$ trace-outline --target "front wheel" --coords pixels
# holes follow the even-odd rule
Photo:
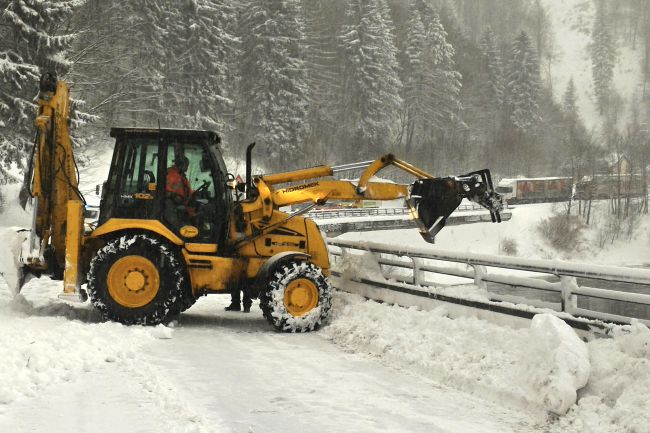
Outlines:
[[[268,279],[267,286],[260,295],[260,306],[266,319],[278,330],[284,332],[308,332],[316,329],[324,322],[328,315],[331,307],[331,285],[318,266],[308,262],[290,262],[278,266]]]
[[[183,295],[189,290],[189,284],[184,272],[181,259],[173,248],[156,238],[141,234],[137,235],[126,235],[111,241],[98,250],[91,262],[88,277],[88,293],[95,308],[99,310],[105,319],[127,324],[155,325],[167,320],[169,316],[180,312]]]

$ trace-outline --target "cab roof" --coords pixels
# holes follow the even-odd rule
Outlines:
[[[138,136],[145,136],[156,137],[161,136],[192,139],[204,139],[206,138],[220,143],[221,139],[217,133],[213,131],[203,130],[179,129],[163,128],[147,128],[125,127],[114,127],[110,129],[110,136],[113,137]]]

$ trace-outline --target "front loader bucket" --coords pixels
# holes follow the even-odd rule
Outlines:
[[[456,177],[425,179],[420,179],[413,183],[410,196],[407,200],[408,205],[424,239],[428,242],[433,243],[436,234],[445,226],[447,219],[456,209],[464,198],[477,203],[489,210],[493,222],[501,222],[500,213],[502,206],[501,197],[494,190],[489,170],[483,170]]]

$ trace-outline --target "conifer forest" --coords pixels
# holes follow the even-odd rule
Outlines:
[[[82,156],[85,149],[111,145],[107,130],[112,126],[140,126],[209,129],[221,133],[225,155],[243,159],[245,146],[255,140],[258,164],[265,170],[292,169],[323,163],[333,164],[369,160],[389,151],[438,175],[489,167],[497,177],[532,176],[578,176],[597,170],[611,154],[626,155],[636,171],[645,171],[650,164],[650,3],[646,0],[587,0],[575,2],[579,9],[571,26],[587,39],[584,68],[568,71],[564,38],[553,16],[555,1],[531,0],[0,0],[0,157],[3,174],[18,173],[26,166],[34,135],[33,122],[39,75],[50,70],[71,84],[75,100],[74,135]],[[630,92],[620,93],[617,80],[633,80]]]

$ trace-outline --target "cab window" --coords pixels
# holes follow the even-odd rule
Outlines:
[[[164,221],[167,226],[180,235],[188,242],[201,242],[210,243],[215,242],[223,221],[219,221],[219,213],[224,218],[223,212],[219,210],[221,201],[216,199],[215,181],[213,176],[211,159],[206,148],[201,143],[193,143],[169,141],[167,147],[167,157],[166,164],[167,168],[164,207]]]

